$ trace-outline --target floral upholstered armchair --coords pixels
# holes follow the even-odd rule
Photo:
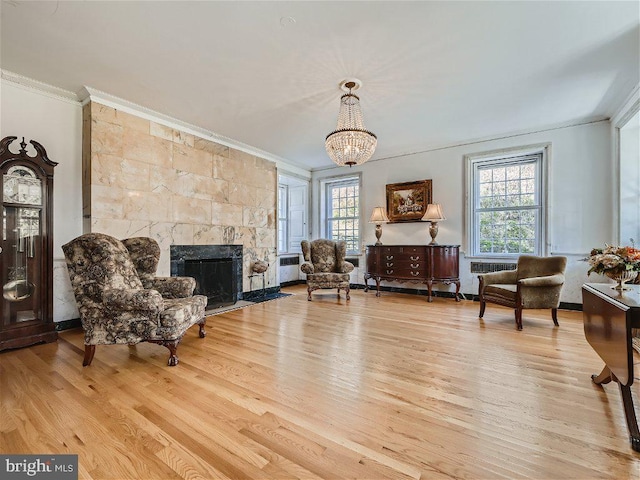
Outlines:
[[[523,255],[518,258],[517,270],[501,271],[479,275],[479,281],[480,319],[484,315],[486,303],[490,302],[509,307],[514,308],[516,326],[518,330],[522,330],[522,309],[543,309],[550,308],[553,322],[558,327],[557,312],[560,300],[560,295],[565,279],[564,273],[567,261],[566,257],[540,257],[528,255]]]
[[[303,256],[305,261],[300,267],[302,271],[306,276],[308,295],[308,300],[311,301],[311,293],[317,289],[328,289],[337,288],[339,294],[341,289],[345,290],[347,300],[350,300],[350,280],[349,273],[354,269],[354,265],[345,260],[346,254],[346,242],[342,241],[335,242],[331,240],[323,239],[319,239],[310,242],[306,241],[301,241]]]
[[[91,365],[96,345],[121,344],[134,344],[145,341],[162,345],[170,350],[168,366],[178,365],[177,346],[188,328],[197,323],[199,327],[199,337],[204,338],[206,297],[199,295],[192,296],[193,288],[185,288],[186,282],[180,279],[173,283],[170,278],[162,280],[160,290],[148,288],[142,282],[127,249],[122,242],[105,234],[89,233],[75,239],[62,246],[85,335],[85,351],[83,366]],[[177,292],[185,295],[178,299]]]
[[[157,277],[156,274],[160,258],[161,252],[159,245],[154,239],[147,237],[135,237],[122,240],[123,245],[127,248],[131,259],[144,288],[156,290],[166,299],[172,299],[183,298],[192,296],[196,285],[196,280],[192,277]]]

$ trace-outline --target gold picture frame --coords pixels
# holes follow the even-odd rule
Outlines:
[[[418,181],[390,184],[386,184],[387,214],[390,223],[413,222],[421,221],[421,218],[425,215],[427,205],[432,202],[432,179]]]

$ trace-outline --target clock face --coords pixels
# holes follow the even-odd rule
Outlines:
[[[42,194],[41,181],[36,175],[34,171],[27,167],[21,166],[10,167],[4,177],[3,188],[3,201],[9,203],[13,203],[35,205],[42,205]]]

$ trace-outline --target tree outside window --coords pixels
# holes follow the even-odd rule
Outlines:
[[[534,154],[487,159],[471,159],[472,171],[472,202],[471,209],[473,218],[472,239],[471,243],[474,256],[517,256],[521,254],[541,255],[544,243],[543,238],[542,151]]]
[[[358,178],[351,178],[351,179],[329,182],[326,185],[326,220],[326,226],[327,238],[331,239],[335,241],[344,240],[347,245],[347,251],[351,253],[357,253],[359,249],[359,237],[360,233],[359,210],[360,206],[359,191],[359,183]]]

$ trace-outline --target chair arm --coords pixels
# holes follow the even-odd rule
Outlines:
[[[349,273],[354,270],[354,266],[351,262],[345,261],[340,265],[339,272],[337,273]]]
[[[505,271],[493,272],[479,275],[479,279],[483,280],[484,285],[499,284],[517,284],[517,270],[507,270]]]
[[[523,286],[530,287],[548,287],[559,286],[563,285],[566,277],[562,274],[555,274],[555,275],[535,277],[527,278],[519,280],[519,284]]]
[[[301,264],[300,267],[303,273],[308,274],[313,274],[315,271],[313,264],[312,264],[308,262],[305,262]]]
[[[159,292],[163,298],[170,299],[184,298],[192,296],[196,285],[195,279],[191,277],[155,277],[149,282],[150,288]]]
[[[103,292],[103,306],[119,310],[134,311],[145,311],[151,314],[158,314],[164,310],[164,304],[161,294],[155,290],[135,289],[110,289]]]

